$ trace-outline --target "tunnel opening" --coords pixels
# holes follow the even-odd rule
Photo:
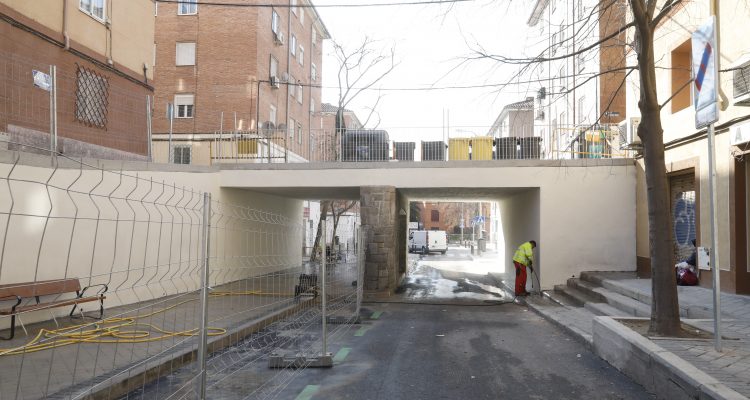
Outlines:
[[[403,189],[399,191],[402,197],[400,204],[406,223],[401,227],[405,232],[401,246],[406,249],[400,260],[401,278],[394,293],[407,302],[466,304],[505,302],[512,299],[515,282],[515,269],[512,262],[513,253],[520,244],[529,240],[539,241],[540,209],[538,188],[525,188],[483,189],[474,188],[456,189]],[[539,276],[529,276],[526,287],[529,292],[539,291],[540,281]],[[535,251],[536,262],[539,263],[539,251]]]

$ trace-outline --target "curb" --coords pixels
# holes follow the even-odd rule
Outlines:
[[[600,357],[661,399],[703,399],[726,400],[748,400],[748,398],[730,388],[686,361],[623,325],[611,317],[598,316],[593,319],[593,342],[594,352]]]
[[[535,313],[573,337],[577,341],[582,344],[588,349],[593,351],[593,335],[583,331],[576,327],[565,323],[564,318],[557,318],[557,314],[547,312],[534,304],[521,299],[523,305],[525,305]]]

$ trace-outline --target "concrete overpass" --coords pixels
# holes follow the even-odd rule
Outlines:
[[[228,190],[245,190],[290,199],[356,199],[361,201],[362,224],[368,236],[368,247],[366,257],[366,290],[393,290],[405,270],[406,254],[406,224],[410,200],[479,200],[496,201],[500,203],[501,228],[505,244],[506,270],[512,270],[510,257],[518,244],[531,239],[539,241],[538,262],[542,287],[548,289],[585,270],[634,270],[636,262],[636,169],[631,159],[585,159],[581,160],[509,160],[434,162],[262,164],[222,165],[219,171],[219,187]]]

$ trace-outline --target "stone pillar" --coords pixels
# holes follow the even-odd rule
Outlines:
[[[365,271],[365,290],[376,291],[389,291],[395,289],[400,279],[400,274],[398,270],[398,253],[397,231],[398,213],[396,193],[395,187],[387,186],[369,186],[360,188],[360,207],[362,228],[366,236]]]

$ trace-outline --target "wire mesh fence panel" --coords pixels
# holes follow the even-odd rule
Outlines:
[[[0,381],[0,391],[10,398],[72,398],[108,390],[114,384],[133,385],[136,377],[149,369],[171,367],[162,363],[163,356],[189,355],[192,350],[200,313],[197,291],[200,285],[200,259],[201,194],[194,190],[120,171],[105,171],[66,157],[55,158],[53,167],[32,166],[21,162],[21,153],[17,153],[12,163],[0,164],[0,294],[2,298],[1,328],[7,341],[1,342],[0,359],[4,372]]]
[[[4,398],[80,398],[84,397],[199,398],[205,389],[207,399],[218,396],[264,398],[275,396],[312,363],[306,361],[270,371],[267,360],[273,353],[319,356],[322,351],[322,293],[325,288],[331,327],[326,338],[336,341],[353,322],[360,284],[357,253],[361,249],[353,229],[340,229],[338,242],[327,241],[332,253],[316,260],[302,262],[302,222],[283,214],[254,208],[252,198],[240,192],[221,192],[221,197],[206,203],[204,192],[166,182],[162,177],[175,177],[166,173],[107,170],[58,154],[50,167],[49,157],[15,152],[1,154],[0,179],[0,336],[9,340],[0,341],[0,390]],[[322,261],[327,263],[323,287]],[[238,387],[225,384],[234,381],[243,383]],[[206,336],[206,347],[201,347],[201,337]]]

